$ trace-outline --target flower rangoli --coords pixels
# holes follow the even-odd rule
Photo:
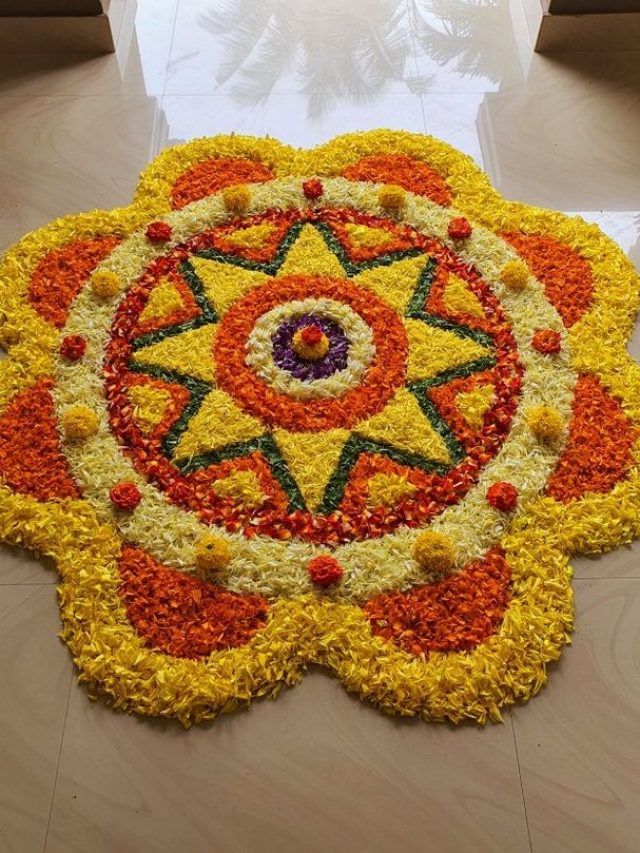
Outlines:
[[[339,138],[312,151],[297,151],[274,141],[231,136],[205,139],[166,151],[145,171],[131,207],[66,217],[29,235],[2,258],[2,344],[9,352],[0,376],[0,532],[4,539],[52,556],[60,574],[63,633],[83,680],[123,709],[197,722],[298,681],[309,662],[327,666],[351,689],[389,711],[432,719],[498,721],[501,707],[529,697],[541,687],[573,628],[569,559],[571,552],[604,551],[639,534],[638,424],[640,420],[640,372],[624,348],[638,304],[638,276],[617,246],[582,220],[501,200],[469,158],[428,137],[378,130]]]

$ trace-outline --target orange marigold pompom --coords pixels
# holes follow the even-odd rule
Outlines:
[[[142,496],[140,491],[135,483],[128,481],[123,481],[114,486],[109,493],[112,503],[119,509],[126,511],[131,511],[139,505]]]
[[[517,261],[510,261],[502,267],[500,274],[501,281],[508,287],[513,290],[522,290],[527,284],[530,277],[530,273],[527,266],[521,262]]]
[[[97,270],[91,278],[91,285],[93,293],[100,298],[105,299],[117,295],[121,289],[121,282],[119,276],[114,272],[107,270]]]
[[[449,222],[448,229],[448,233],[451,238],[456,240],[467,239],[472,234],[472,226],[466,218],[462,217],[458,217],[453,219]]]
[[[499,482],[491,485],[487,491],[486,498],[489,505],[502,512],[510,512],[514,510],[517,504],[518,498],[518,492],[515,486],[507,482]]]
[[[532,346],[539,352],[543,354],[557,354],[561,349],[561,336],[559,332],[549,329],[542,329],[536,331],[532,337]]]
[[[455,553],[452,542],[446,535],[433,531],[423,531],[417,538],[414,544],[413,555],[415,559],[423,569],[436,572],[440,574],[449,574],[455,567]]]
[[[321,181],[317,179],[311,179],[303,182],[302,187],[305,197],[311,200],[314,200],[322,196],[324,190]]]
[[[149,224],[146,229],[146,237],[152,242],[165,242],[171,239],[172,233],[172,229],[170,225],[161,221],[157,221]]]
[[[381,207],[391,211],[398,211],[404,206],[406,199],[406,191],[398,185],[393,184],[389,184],[381,187],[378,193],[378,201]]]
[[[547,406],[541,405],[529,410],[527,414],[527,420],[533,432],[539,441],[546,443],[553,443],[562,435],[564,427],[564,423],[563,419],[559,413]]]
[[[214,574],[225,568],[228,564],[231,558],[231,551],[229,545],[226,540],[219,536],[211,534],[205,534],[197,541],[195,552],[195,561],[197,568],[206,574],[212,573]]]
[[[223,190],[222,195],[225,206],[230,213],[241,214],[245,212],[251,203],[251,192],[246,185],[242,184],[228,187]]]
[[[98,424],[98,417],[95,412],[83,405],[78,405],[70,408],[62,415],[62,424],[66,437],[73,440],[85,439],[92,435],[96,432]]]
[[[308,565],[308,572],[313,583],[317,586],[324,587],[332,585],[340,581],[343,576],[343,570],[338,561],[334,558],[328,555],[322,555],[312,559]]]

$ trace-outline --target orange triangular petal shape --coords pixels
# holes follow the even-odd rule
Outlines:
[[[394,642],[406,651],[417,655],[434,651],[444,652],[470,650],[495,633],[502,619],[510,598],[510,569],[500,548],[495,548],[487,553],[484,559],[472,562],[457,574],[431,584],[414,588],[405,593],[382,594],[366,603],[364,610],[375,635]]]
[[[624,476],[633,462],[632,448],[638,433],[626,416],[619,401],[612,397],[594,376],[583,375],[578,380],[575,391],[572,416],[567,444],[548,483],[547,492],[553,498],[565,502],[591,492],[606,493]]]
[[[162,565],[141,549],[124,545],[119,564],[121,580],[120,593],[129,619],[138,633],[149,647],[173,656],[193,659],[205,657],[213,652],[243,645],[267,622],[268,602],[257,596],[245,596],[225,590],[219,586]]]
[[[38,314],[58,328],[65,324],[69,308],[75,298],[87,282],[92,271],[119,243],[120,238],[113,236],[103,236],[81,241],[76,241],[55,249],[50,250],[38,264],[31,277],[28,289],[28,299]]]
[[[71,477],[67,462],[62,452],[57,431],[53,399],[50,390],[53,383],[49,380],[42,380],[34,386],[14,397],[0,417],[0,474],[6,483],[17,492],[29,495],[39,500],[47,500],[80,497],[79,489]]]

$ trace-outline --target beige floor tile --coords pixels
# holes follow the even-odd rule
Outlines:
[[[604,210],[609,211],[637,211],[640,194],[640,171],[637,167],[637,152],[640,146],[640,63],[623,56],[615,58],[610,54],[569,54],[559,59],[539,58],[533,62],[524,85],[487,93],[478,114],[477,126],[485,167],[500,191],[507,197],[566,211]]]
[[[573,557],[571,561],[577,579],[591,579],[589,580],[612,578],[640,578],[640,544],[637,540],[628,546],[622,547],[608,554],[602,555],[583,555]]]
[[[309,102],[305,95],[272,95],[264,105],[257,107],[236,102],[233,98],[222,96],[165,96],[162,101],[162,117],[164,136],[159,132],[160,148],[198,136],[232,132],[257,135],[269,134],[289,144],[300,146],[309,146],[317,144],[339,134],[351,131],[384,127],[398,128],[424,133],[424,118],[420,96],[412,94],[382,95],[370,103],[362,103],[355,105],[335,104],[329,114],[314,118],[308,115]]]
[[[121,30],[115,54],[96,56],[77,54],[22,54],[0,57],[0,95],[15,97],[50,96],[55,97],[91,95],[118,95],[125,96],[163,94],[176,9],[177,0],[165,0],[160,4],[144,0],[131,1],[130,8],[131,14],[126,17]]]
[[[36,558],[33,554],[22,549],[4,544],[0,544],[0,585],[13,584],[57,584],[57,573],[54,562],[46,558]]]
[[[407,3],[384,0],[357,0],[319,4],[313,0],[256,3],[251,0],[230,0],[222,5],[206,0],[190,0],[179,4],[166,88],[167,94],[227,94],[260,104],[271,94],[307,93],[318,114],[326,113],[326,101],[358,103],[383,93],[409,91],[407,77],[413,74],[413,43],[410,35]]]
[[[122,98],[106,96],[75,98],[35,97],[24,99],[10,97],[0,98],[0,185],[3,189],[0,204],[0,243],[3,247],[32,229],[64,214],[98,207],[109,208],[130,202],[139,172],[148,161],[153,145],[156,116],[156,100],[150,97]]]
[[[519,3],[512,0],[492,0],[488,2],[470,3],[465,0],[410,0],[409,7],[415,46],[415,78],[411,81],[415,90],[427,93],[447,92],[454,93],[493,92],[508,86],[522,84],[526,65],[530,60],[530,45],[525,17]]]
[[[55,590],[50,586],[6,586],[0,586],[0,753],[0,852],[5,853],[42,853],[55,779],[71,674],[71,665],[68,654],[56,637],[59,627]]]
[[[576,580],[577,626],[573,647],[569,649],[546,689],[524,709],[513,715],[534,853],[619,853],[637,850],[640,831],[640,773],[640,742],[638,738],[638,709],[640,705],[640,579]]]
[[[346,850],[361,853],[438,850],[447,853],[465,850],[519,853],[529,848],[510,723],[485,729],[441,727],[390,719],[350,698],[335,681],[314,671],[296,688],[253,709],[186,732],[172,724],[144,722],[116,714],[100,703],[90,704],[81,690],[73,688],[46,853],[140,853],[259,851],[266,853],[331,853]]]

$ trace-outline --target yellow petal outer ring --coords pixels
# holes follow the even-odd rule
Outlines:
[[[497,634],[470,653],[431,654],[427,660],[415,658],[373,637],[358,607],[310,597],[275,604],[268,626],[242,649],[212,654],[205,662],[174,659],[145,648],[128,621],[117,592],[119,539],[110,525],[99,525],[92,509],[82,501],[40,503],[0,487],[0,538],[51,555],[61,575],[63,634],[81,671],[80,679],[127,711],[179,717],[185,724],[214,716],[300,679],[305,662],[313,660],[332,668],[348,688],[400,714],[419,714],[430,719],[500,719],[500,707],[529,698],[546,682],[546,664],[558,657],[571,629],[573,609],[568,556],[571,552],[609,550],[640,535],[640,452],[636,445],[634,469],[608,495],[592,494],[563,505],[545,496],[532,503],[503,542],[513,575],[513,600]],[[46,252],[73,239],[108,233],[127,234],[168,210],[169,190],[177,175],[194,163],[212,156],[257,156],[280,174],[338,175],[347,165],[370,153],[404,153],[427,162],[449,182],[457,210],[489,228],[553,236],[578,250],[591,263],[596,287],[592,307],[570,331],[573,368],[594,374],[621,402],[628,417],[640,422],[640,369],[627,354],[625,345],[639,304],[640,282],[622,251],[596,228],[572,217],[503,200],[469,158],[433,138],[393,131],[376,131],[340,137],[314,150],[300,153],[272,141],[239,137],[221,137],[197,141],[165,153],[143,173],[133,205],[123,209],[69,216],[28,235],[4,255],[0,264],[4,321],[26,332],[0,365],[0,404],[3,408],[13,395],[51,372],[51,355],[58,343],[58,333],[37,315],[25,299],[30,274]],[[86,632],[86,621],[94,620],[93,631]],[[490,689],[477,690],[480,679]]]
[[[143,497],[139,509],[130,517],[114,517],[126,536],[161,562],[178,569],[193,569],[193,541],[201,534],[202,523],[197,516],[171,504],[133,469],[108,427],[106,401],[93,376],[109,340],[110,319],[118,304],[99,306],[88,288],[73,303],[63,332],[87,339],[87,354],[80,364],[69,365],[63,358],[57,363],[54,397],[59,413],[80,398],[100,412],[101,427],[93,439],[80,445],[68,442],[63,449],[86,499],[92,503],[101,519],[112,518],[113,509],[106,486],[125,478],[137,484]],[[515,476],[523,507],[541,490],[563,447],[560,441],[530,453],[538,443],[518,412],[500,453],[487,464],[474,487],[455,505],[448,507],[429,525],[455,541],[458,567],[480,558],[496,543],[512,520],[492,508],[484,497],[489,483]],[[270,537],[258,535],[249,540],[241,533],[229,533],[218,527],[217,534],[228,540],[234,556],[225,573],[225,586],[237,592],[275,597],[293,597],[313,591],[306,563],[323,548],[306,542],[276,542]],[[343,581],[332,590],[334,599],[360,602],[380,593],[428,582],[425,570],[406,557],[419,530],[401,528],[382,537],[340,544],[333,554],[344,570]],[[520,296],[512,307],[513,293],[502,288],[503,307],[511,316],[511,324],[526,371],[520,406],[523,413],[533,404],[551,403],[568,423],[575,375],[566,364],[544,358],[529,345],[533,329],[547,325],[563,330],[559,316],[544,294],[539,281],[524,294],[525,310]],[[116,273],[126,286],[138,277],[157,252],[142,231],[123,241],[98,268]],[[228,218],[217,193],[166,216],[177,242]],[[495,287],[504,258],[517,258],[514,250],[491,232],[478,228],[466,249],[485,279]],[[377,205],[376,187],[338,178],[323,179],[323,202],[327,207],[348,205],[366,212]],[[257,185],[253,192],[252,213],[304,203],[299,178],[280,178]],[[407,192],[407,221],[442,239],[455,212]],[[156,537],[157,528],[173,530],[170,540]],[[518,456],[521,461],[513,475],[511,459]],[[270,317],[278,308],[260,318],[254,330]],[[268,567],[278,565],[276,578]]]

